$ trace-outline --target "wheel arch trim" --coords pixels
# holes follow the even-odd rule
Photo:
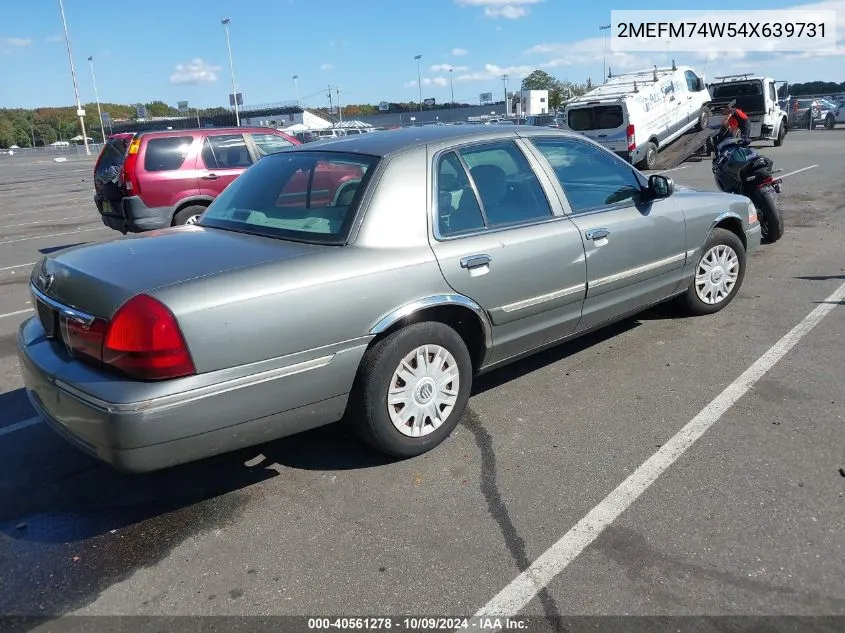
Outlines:
[[[484,338],[485,356],[489,355],[493,345],[492,332],[492,326],[486,311],[476,302],[462,294],[438,294],[420,298],[405,304],[383,316],[369,331],[369,335],[379,335],[400,321],[428,308],[446,306],[457,306],[468,310],[475,314],[482,328]]]

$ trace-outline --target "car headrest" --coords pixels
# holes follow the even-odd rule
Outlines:
[[[503,200],[507,193],[507,188],[506,175],[503,169],[495,165],[479,165],[470,169],[470,173],[475,183],[482,201],[485,207],[498,205]]]

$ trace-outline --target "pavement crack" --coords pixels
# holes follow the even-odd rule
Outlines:
[[[486,501],[488,512],[501,531],[505,544],[520,573],[525,571],[532,565],[527,554],[524,540],[519,534],[500,492],[497,481],[497,463],[492,437],[474,411],[467,408],[462,423],[473,435],[481,457],[480,480],[480,489]],[[538,594],[547,621],[557,633],[564,633],[566,629],[562,627],[559,607],[545,586]]]

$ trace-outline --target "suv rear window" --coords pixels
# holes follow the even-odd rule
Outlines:
[[[582,131],[606,129],[615,129],[623,125],[624,121],[624,117],[622,107],[617,105],[611,106],[599,106],[571,109],[568,114],[568,126],[573,130],[578,131]]]
[[[193,136],[181,136],[179,137],[172,137],[152,138],[147,141],[144,162],[144,171],[151,172],[178,170],[183,164],[193,140]]]
[[[265,157],[231,183],[210,205],[197,224],[204,226],[285,239],[322,244],[344,244],[351,227],[359,201],[378,161],[377,157],[359,154],[328,152],[295,151],[273,154]]]

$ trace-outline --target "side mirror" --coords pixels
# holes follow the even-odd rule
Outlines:
[[[661,175],[656,174],[650,176],[648,182],[648,194],[650,199],[658,199],[667,198],[673,194],[674,190],[674,184],[671,178]]]

